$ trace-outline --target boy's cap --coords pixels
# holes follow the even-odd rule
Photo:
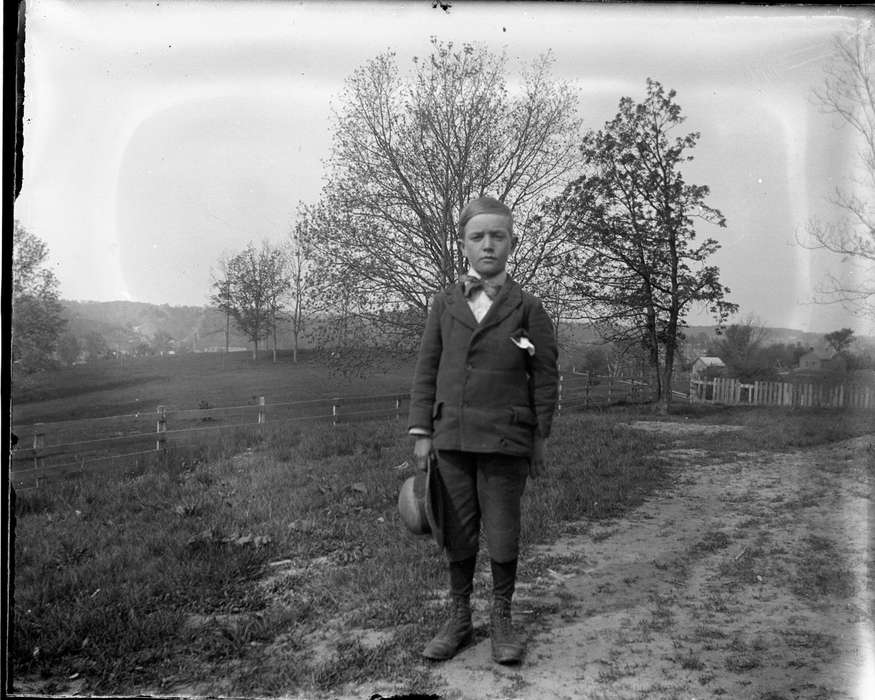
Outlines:
[[[459,221],[459,236],[463,237],[465,227],[469,220],[477,215],[486,213],[503,215],[507,217],[510,223],[511,230],[513,226],[513,218],[511,209],[505,204],[498,199],[488,196],[482,196],[470,201],[464,208],[461,213]]]

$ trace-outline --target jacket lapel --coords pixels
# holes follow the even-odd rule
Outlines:
[[[450,314],[465,326],[471,329],[477,328],[478,323],[472,312],[462,291],[460,284],[455,284],[447,298],[447,309]]]
[[[515,309],[522,303],[522,295],[520,286],[508,276],[498,295],[482,320],[480,324],[480,329],[484,329],[493,325],[499,324]]]

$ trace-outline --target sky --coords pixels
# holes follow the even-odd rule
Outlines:
[[[852,176],[855,148],[852,132],[816,107],[810,93],[822,83],[834,36],[849,32],[872,13],[859,8],[756,6],[457,2],[447,12],[429,2],[113,2],[31,0],[26,17],[23,187],[14,212],[21,225],[47,242],[62,298],[94,301],[129,300],[172,305],[208,304],[212,271],[221,257],[263,240],[280,243],[292,229],[298,204],[318,201],[332,132],[332,103],[337,104],[345,80],[367,60],[391,48],[406,73],[413,57],[427,55],[431,35],[458,43],[475,40],[507,55],[509,76],[547,49],[555,58],[552,75],[577,89],[584,128],[598,129],[614,115],[621,96],[643,101],[648,76],[675,90],[689,130],[702,133],[685,179],[711,187],[708,203],[726,215],[727,228],[702,227],[700,233],[717,239],[722,247],[713,259],[742,319],[752,318],[764,325],[824,333],[849,326],[859,334],[875,334],[875,320],[850,316],[839,307],[810,304],[815,287],[827,271],[842,277],[853,273],[853,264],[794,244],[809,218],[835,216],[827,197]],[[692,324],[709,324],[709,317],[695,309],[687,318]]]

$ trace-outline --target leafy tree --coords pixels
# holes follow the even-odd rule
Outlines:
[[[823,337],[836,353],[840,353],[848,349],[854,340],[854,331],[849,328],[843,328],[841,329],[827,334]]]
[[[705,203],[709,187],[687,183],[680,166],[694,157],[686,153],[696,145],[701,134],[695,132],[672,138],[670,133],[683,123],[680,106],[674,101],[675,91],[666,91],[659,82],[647,79],[647,98],[638,104],[629,97],[621,98],[617,115],[600,130],[586,133],[579,151],[586,170],[543,210],[543,217],[570,230],[578,247],[571,261],[576,269],[574,284],[577,294],[589,302],[588,314],[605,338],[620,343],[637,342],[647,354],[654,377],[654,397],[667,412],[671,401],[671,383],[677,347],[683,337],[684,317],[694,304],[705,305],[720,325],[738,307],[724,300],[729,291],[720,282],[718,268],[705,262],[720,247],[715,239],[696,240],[695,220],[725,227],[723,214]]]
[[[213,281],[214,292],[213,299],[225,309],[229,319],[233,317],[235,324],[253,343],[253,359],[257,359],[259,341],[268,337],[275,331],[279,311],[282,307],[282,297],[288,289],[289,282],[285,269],[285,263],[282,251],[265,241],[259,250],[250,243],[244,250],[224,262],[224,276]],[[276,336],[274,332],[274,359],[276,359]]]
[[[91,331],[85,337],[83,342],[85,352],[89,361],[100,359],[106,357],[109,352],[109,347],[105,338],[98,331]]]
[[[140,341],[133,347],[132,354],[136,357],[145,357],[154,355],[155,351],[153,347],[146,341]]]
[[[837,115],[842,127],[849,128],[858,145],[855,176],[846,186],[838,188],[830,199],[839,212],[835,221],[812,220],[807,226],[801,243],[807,247],[825,250],[857,264],[855,272],[842,278],[830,274],[819,288],[818,301],[825,303],[839,302],[855,312],[870,316],[875,314],[875,75],[872,70],[875,59],[875,27],[868,19],[860,23],[853,34],[835,38],[833,62],[828,66],[823,86],[815,92],[815,100],[825,112]]]
[[[611,350],[609,344],[599,343],[591,343],[584,346],[576,356],[579,363],[579,369],[595,374],[600,375],[608,373],[610,369]]]
[[[721,338],[715,341],[709,350],[709,354],[720,357],[726,365],[732,375],[745,382],[771,378],[775,372],[768,355],[764,350],[764,344],[768,337],[768,330],[753,319],[749,319],[744,322],[728,326],[724,331]]]
[[[800,357],[807,352],[807,348],[798,342],[794,344],[788,343],[776,343],[765,346],[762,350],[762,354],[764,361],[769,367],[789,369],[798,366]]]
[[[67,366],[71,366],[78,360],[81,349],[81,345],[77,337],[73,334],[69,332],[65,332],[59,339],[57,345],[57,353],[60,360]]]
[[[335,268],[348,287],[357,290],[353,313],[383,328],[394,327],[401,337],[414,340],[422,325],[430,295],[463,273],[464,262],[456,243],[459,212],[471,198],[484,194],[496,196],[512,208],[520,241],[511,261],[513,275],[523,283],[531,281],[560,243],[541,234],[531,221],[539,200],[567,182],[575,165],[573,140],[579,126],[576,98],[568,87],[549,77],[551,59],[545,55],[523,72],[521,90],[511,93],[506,76],[506,59],[478,45],[443,43],[433,39],[430,56],[414,59],[411,74],[402,77],[392,52],[383,53],[356,70],[347,81],[335,114],[333,144],[322,211],[344,221],[340,228],[317,227],[314,245],[321,249],[322,272]]]
[[[155,351],[161,354],[165,353],[173,349],[174,339],[167,331],[160,329],[153,334],[151,344]]]
[[[854,353],[846,352],[844,353],[847,360],[847,368],[852,371],[863,370],[871,370],[875,369],[875,355],[870,351],[864,351],[860,353]]]
[[[11,273],[12,279],[12,308],[11,355],[16,373],[30,374],[51,367],[58,340],[66,325],[57,289],[58,283],[52,271],[46,268],[49,253],[47,245],[39,238],[22,227],[16,219],[14,223]]]

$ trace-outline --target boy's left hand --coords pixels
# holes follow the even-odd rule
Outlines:
[[[544,439],[536,436],[534,439],[532,454],[530,461],[529,476],[534,479],[544,475],[546,471],[545,451],[544,444]]]

